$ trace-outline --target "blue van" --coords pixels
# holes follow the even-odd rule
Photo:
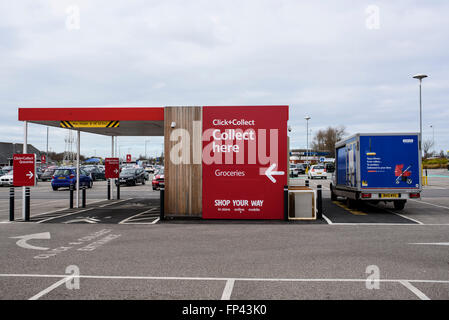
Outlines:
[[[76,182],[76,167],[62,167],[57,169],[56,169],[53,175],[51,182],[52,187],[55,192],[59,188],[64,187],[68,188],[72,184],[75,190]],[[92,189],[93,184],[93,180],[89,174],[84,170],[80,169],[81,174],[80,175],[80,186],[85,186]]]

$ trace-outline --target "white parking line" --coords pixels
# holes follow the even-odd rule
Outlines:
[[[322,215],[322,216],[328,224],[333,224],[333,222],[323,214]]]
[[[412,292],[418,297],[422,300],[430,300],[430,298],[428,297],[421,291],[410,283],[410,282],[402,280],[403,281],[399,281],[399,282]]]
[[[104,208],[104,207],[119,203],[123,202],[124,201],[131,200],[134,198],[126,198],[128,199],[124,199],[116,201],[112,203],[108,203],[100,206],[97,207],[99,208]]]
[[[87,279],[107,279],[140,280],[181,280],[204,281],[226,281],[230,280],[239,281],[270,282],[367,282],[366,278],[287,278],[241,278],[233,277],[235,278],[221,277],[191,277],[161,276],[124,276],[90,275],[77,275],[76,277]],[[415,279],[380,279],[377,281],[388,283],[398,283],[402,281],[412,283],[426,283],[449,284],[449,280],[437,280]],[[67,278],[67,274],[54,275],[56,274],[0,274],[0,277],[21,277],[44,278]]]
[[[30,298],[29,300],[37,300],[41,297],[45,295],[73,278],[73,276],[68,276],[58,281],[49,287],[41,291],[37,294]]]
[[[233,289],[235,281],[235,279],[228,279],[226,282],[226,284],[222,294],[221,300],[230,300],[230,299]]]
[[[64,217],[72,215],[82,213],[80,212],[84,212],[95,209],[93,208],[88,208],[90,209],[86,209],[69,213],[67,214],[54,216],[43,220],[38,221],[37,223],[41,223],[55,219]]]
[[[148,210],[147,210],[132,216],[125,219],[119,222],[118,224],[124,224],[128,221],[139,216],[144,214],[150,212],[154,211],[156,208],[152,208]]]
[[[448,209],[449,211],[449,207],[438,205],[427,202],[420,200],[410,199],[408,200],[414,201],[419,203],[423,203],[429,205],[441,208]]]
[[[44,199],[37,199],[40,200],[45,200],[39,203],[32,203],[31,202],[30,207],[42,206],[44,204],[59,202],[66,201],[63,199],[51,201],[47,201]],[[0,212],[7,211],[9,211],[9,207],[8,209],[0,209]],[[21,200],[20,198],[20,202],[21,204]],[[17,199],[16,201],[19,203]],[[19,206],[20,208],[20,205]]]

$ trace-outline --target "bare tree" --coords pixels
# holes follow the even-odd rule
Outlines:
[[[314,150],[319,151],[325,151],[329,152],[331,157],[335,157],[335,144],[340,140],[346,135],[345,126],[333,127],[329,127],[326,129],[322,129],[317,131],[314,137],[311,145]]]
[[[427,157],[432,156],[432,153],[429,151],[433,148],[434,144],[432,140],[433,139],[426,139],[428,140],[424,140],[422,145],[424,154],[424,158],[429,158]]]

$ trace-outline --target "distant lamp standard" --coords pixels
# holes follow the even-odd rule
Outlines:
[[[311,118],[310,116],[307,116],[303,118],[306,120],[306,142],[307,140],[306,145],[306,159],[307,169],[309,164],[308,159],[308,154],[309,156],[308,148],[309,150],[308,145],[308,139],[309,133],[308,126],[308,122]]]
[[[435,152],[435,146],[434,131],[434,125],[430,125],[430,128],[432,128],[432,143],[433,149]]]
[[[420,146],[419,146],[422,153],[422,147],[421,149],[422,141],[421,143],[422,137],[422,79],[423,79],[429,76],[425,75],[426,74],[417,74],[412,77],[419,80],[419,92],[420,110]]]
[[[151,141],[149,140],[145,140],[145,157],[148,161],[147,150],[147,143]]]

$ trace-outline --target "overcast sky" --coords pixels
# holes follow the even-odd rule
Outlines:
[[[418,72],[430,75],[423,82],[423,139],[432,139],[432,124],[435,129],[435,149],[449,151],[449,1],[282,1],[278,0],[128,1],[55,1],[21,0],[0,2],[0,142],[23,142],[23,124],[17,120],[17,107],[129,106],[202,105],[252,105],[285,104],[290,105],[291,148],[304,148],[306,143],[305,115],[311,115],[309,125],[313,133],[328,126],[344,125],[348,133],[365,132],[419,132],[419,82],[411,77]],[[134,157],[144,153],[146,139],[150,156],[161,152],[163,138],[119,137],[122,153],[130,151]],[[82,154],[104,156],[110,153],[110,138],[82,133]],[[46,127],[31,124],[29,128],[29,142],[45,151]],[[50,128],[50,146],[52,151],[63,152],[65,129]]]

